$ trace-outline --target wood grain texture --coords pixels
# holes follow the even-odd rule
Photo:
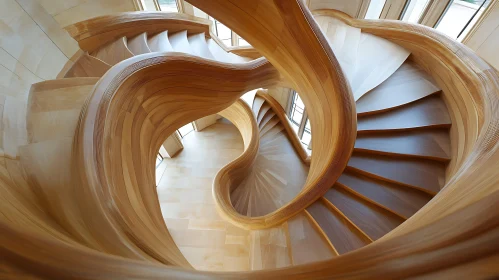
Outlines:
[[[91,56],[87,54],[84,54],[74,63],[65,75],[64,78],[79,77],[102,77],[112,66],[103,61],[95,57]]]
[[[351,153],[350,144],[355,137],[355,112],[353,99],[348,86],[330,47],[310,13],[300,2],[288,1],[269,2],[265,1],[252,2],[238,1],[214,1],[210,3],[204,1],[192,0],[192,4],[213,16],[244,38],[254,47],[259,50],[298,92],[311,92],[303,98],[305,105],[309,107],[314,103],[314,109],[309,115],[314,133],[313,144],[314,149],[317,153],[311,164],[307,181],[301,193],[294,199],[277,211],[254,222],[254,226],[265,227],[281,223],[304,208],[322,195],[339,176],[347,159]],[[247,13],[255,9],[263,12]],[[302,46],[299,48],[291,48],[287,46]],[[310,73],[323,73],[317,76]],[[301,48],[309,50],[304,53]],[[231,17],[223,16],[231,13]],[[320,139],[328,139],[327,143]]]
[[[136,142],[130,141],[123,145],[113,142],[123,140],[109,131],[129,131],[125,135],[141,134],[144,141],[154,137],[146,137],[153,129],[135,130],[128,114],[134,114],[135,120],[144,120],[149,115],[141,113],[140,99],[131,100],[113,99],[124,106],[108,106],[110,98],[95,97],[84,108],[85,117],[79,129],[87,132],[82,140],[79,135],[79,145],[84,140],[87,150],[77,151],[78,163],[89,175],[86,182],[93,186],[90,194],[79,186],[70,185],[68,190],[75,193],[64,207],[51,203],[58,211],[48,212],[67,215],[67,223],[56,223],[53,215],[40,210],[38,199],[23,181],[24,175],[6,176],[2,167],[2,213],[0,242],[5,266],[16,276],[36,278],[80,278],[93,279],[114,277],[155,279],[160,278],[192,279],[197,278],[229,279],[237,277],[259,279],[269,278],[304,279],[329,277],[346,279],[407,278],[454,278],[465,271],[480,271],[479,276],[497,276],[496,259],[499,243],[499,215],[497,211],[499,179],[497,175],[499,112],[495,109],[499,103],[499,78],[496,71],[465,47],[428,28],[397,22],[354,20],[343,14],[332,11],[323,11],[367,32],[387,38],[411,51],[413,60],[433,77],[441,89],[452,118],[453,155],[447,184],[426,206],[397,228],[370,245],[324,262],[309,264],[293,268],[247,273],[211,273],[175,268],[158,263],[188,266],[176,250],[174,244],[155,210],[154,195],[141,192],[129,184],[141,176],[113,185],[122,189],[102,187],[119,177],[125,167],[132,171],[145,173],[152,183],[153,164],[134,165],[130,159],[113,158],[114,162],[121,161],[122,165],[109,166],[110,154],[117,155],[123,151],[140,151]],[[294,49],[288,56],[275,54],[288,51],[277,47],[278,43],[272,40],[258,40],[257,36],[265,37],[276,30],[266,31],[261,25],[277,22],[281,15],[287,15],[294,24],[279,25],[281,34],[292,28],[297,37],[310,26],[290,15],[299,14],[305,8],[292,1],[252,1],[248,3],[213,0],[191,0],[195,4],[213,14],[244,37],[267,57],[272,57],[271,62],[291,80],[310,75],[323,75],[329,71],[307,71],[292,73],[281,64],[300,59],[301,44],[310,43],[301,36],[297,44],[287,44],[287,48]],[[120,123],[124,126],[96,123],[98,133],[92,134],[94,128],[87,117],[99,113],[110,113],[108,121]],[[319,112],[314,120],[330,115],[321,110],[320,99],[312,96],[318,92],[305,91],[303,86],[299,91],[311,96],[305,100],[307,106],[317,106]],[[157,150],[157,145],[144,153],[135,153],[132,157],[138,162],[153,157]],[[106,87],[120,71],[113,68],[96,87]],[[142,78],[155,75],[159,69],[152,66],[137,70]],[[132,86],[125,81],[122,93],[111,91],[115,98],[132,92]],[[200,75],[214,74],[214,68],[197,66]],[[318,155],[312,163],[311,169],[316,168],[325,156]],[[325,136],[321,142],[314,139],[314,150],[325,143]],[[151,114],[151,123],[158,124],[153,116],[164,119],[161,115]],[[180,126],[182,122],[173,117],[172,126]],[[155,189],[149,180],[143,184],[135,184]],[[128,190],[132,194],[134,206],[125,194]],[[319,125],[312,129],[323,135]],[[223,77],[235,78],[232,71]],[[100,105],[110,110],[98,111]],[[103,214],[108,208],[113,206],[113,211]],[[152,73],[143,73],[148,69],[153,68]],[[94,138],[100,138],[93,148]],[[84,227],[79,227],[80,223],[89,223]],[[14,184],[26,188],[13,188]],[[137,239],[141,246],[133,245]],[[143,215],[133,215],[136,210]],[[330,174],[321,174],[318,179]],[[157,239],[160,235],[164,243]],[[99,164],[104,168],[95,168]]]
[[[146,12],[130,12],[98,17],[67,26],[66,29],[71,36],[77,41],[81,49],[88,52],[92,52],[111,42],[123,37],[127,37],[131,38],[145,32],[151,35],[167,30],[171,33],[187,30],[189,34],[201,33],[210,34],[209,27],[210,22],[209,20],[178,13]]]
[[[384,181],[375,179],[346,170],[339,179],[337,183],[353,193],[382,207],[401,217],[406,219],[410,217],[420,209],[430,200],[432,196],[422,191],[415,190],[411,188],[389,183]]]
[[[360,151],[368,153],[412,157],[419,157],[447,162],[451,157],[451,151],[449,133],[449,129],[429,129],[427,130],[413,131],[391,132],[376,134],[359,135],[356,141],[354,151]]]
[[[314,227],[305,214],[299,214],[287,221],[289,229],[290,241],[292,249],[292,255],[293,265],[297,265],[330,259],[336,256],[336,254],[329,246],[328,242]]]
[[[127,47],[127,37],[123,37],[107,45],[95,52],[91,53],[91,55],[109,64],[110,65],[114,65],[126,59],[133,57],[134,55]]]
[[[366,94],[356,102],[358,117],[369,114],[378,113],[413,102],[432,94],[438,93],[440,90],[432,82],[428,75],[411,62],[406,62],[392,75],[380,85]]]
[[[391,158],[389,157],[359,153],[354,153],[350,159],[348,166],[365,175],[371,176],[375,178],[387,180],[388,182],[397,183],[422,190],[434,195],[439,192],[445,183],[445,166],[443,163],[420,159]]]
[[[424,99],[387,112],[361,117],[358,120],[358,132],[370,132],[392,130],[410,130],[420,128],[436,127],[441,128],[450,127],[451,121],[445,104],[443,100],[435,95]]]
[[[28,104],[27,122],[28,138],[28,143],[34,143],[57,139],[65,137],[72,138],[74,134],[79,118],[81,109],[92,89],[97,82],[99,78],[67,78],[65,79],[51,80],[38,83],[33,85],[31,89]]]
[[[404,220],[397,216],[383,209],[348,192],[339,185],[335,185],[332,189],[327,192],[324,197],[329,201],[347,218],[368,236],[373,240],[377,240],[401,224]]]
[[[232,47],[228,49],[228,51],[236,55],[253,59],[256,59],[262,57],[262,56],[259,51],[252,47],[248,46],[240,46],[236,47]]]
[[[322,202],[318,201],[307,208],[307,210],[324,231],[336,250],[340,255],[359,248],[363,247],[371,242],[351,224],[351,223],[338,213],[336,209],[331,209]]]

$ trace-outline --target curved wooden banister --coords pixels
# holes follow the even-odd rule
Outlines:
[[[80,187],[76,190],[86,202],[86,207],[93,204],[95,210],[82,218],[92,230],[100,219],[107,219],[117,233],[124,233],[140,243],[139,247],[150,255],[161,258],[163,263],[186,266],[184,257],[173,247],[162,218],[155,188],[154,169],[154,159],[161,143],[179,127],[204,116],[216,113],[229,106],[243,94],[253,88],[276,84],[280,76],[267,61],[262,59],[237,66],[233,66],[184,55],[163,55],[154,53],[132,58],[117,65],[107,72],[96,86],[82,113],[82,121],[75,137],[74,151],[78,160],[74,166],[74,173],[79,175]],[[113,207],[102,208],[112,202]],[[225,82],[220,85],[222,78]]]
[[[271,96],[264,90],[258,90],[255,95],[264,99],[269,104],[272,109],[276,114],[283,126],[286,131],[286,134],[291,142],[296,152],[305,164],[310,165],[311,160],[311,156],[307,152],[297,135],[293,129],[289,120],[287,117],[285,112],[280,104]]]
[[[167,30],[171,33],[186,30],[190,34],[205,33],[205,36],[211,36],[210,31],[210,27],[211,21],[209,20],[196,17],[185,14],[175,13],[153,12],[128,12],[112,15],[102,16],[76,23],[65,28],[70,35],[78,42],[81,49],[88,52],[92,52],[109,43],[123,37],[133,37],[145,32],[151,35],[157,33]]]
[[[284,0],[274,1],[220,1],[205,1],[191,0],[192,4],[220,20],[245,39],[272,63],[290,84],[294,88],[301,92],[307,92],[303,99],[306,106],[315,108],[309,114],[314,136],[312,140],[315,151],[305,186],[295,198],[279,209],[262,217],[248,217],[238,214],[232,207],[222,208],[222,214],[232,223],[240,227],[251,229],[269,228],[280,224],[297,214],[324,194],[342,173],[352,152],[356,134],[356,116],[353,96],[336,59],[329,45],[309,12],[301,2]],[[218,194],[217,201],[223,201],[224,194]],[[264,12],[246,12],[254,11],[255,7]]]

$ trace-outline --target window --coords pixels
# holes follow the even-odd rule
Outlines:
[[[465,37],[474,25],[486,8],[490,4],[491,0],[452,0],[446,11],[437,24],[436,29],[457,40],[460,41]]]
[[[302,143],[308,146],[309,146],[311,139],[311,130],[310,121],[307,117],[307,121],[304,129],[303,134],[301,138]]]
[[[371,0],[366,14],[365,19],[379,19],[385,4],[386,0]]]
[[[160,7],[160,10],[166,12],[178,12],[178,8],[176,0],[158,0],[158,3]]]
[[[178,129],[178,131],[181,137],[183,138],[188,134],[194,130],[193,124],[191,123],[189,123]]]
[[[430,0],[409,0],[407,4],[406,5],[404,13],[402,17],[402,21],[404,21],[412,23],[419,23],[420,20],[426,8],[430,2]]]
[[[303,102],[299,96],[296,92],[293,93],[293,97],[292,103],[289,114],[289,117],[291,121],[293,128],[297,134],[299,132],[299,128],[301,124],[303,118],[304,110],[304,106]]]
[[[156,162],[156,167],[157,169],[163,160],[164,159],[162,155],[158,153],[157,155]]]
[[[250,46],[250,45],[247,41],[242,38],[243,37],[238,36],[238,46]]]
[[[221,23],[217,20],[210,16],[208,18],[214,22],[214,32],[221,41],[223,41],[226,46],[232,46],[232,31],[227,27]]]
[[[297,134],[303,144],[310,150],[311,133],[311,128],[310,121],[303,102],[298,93],[293,91],[290,107],[288,113],[288,117],[290,120],[293,128]]]

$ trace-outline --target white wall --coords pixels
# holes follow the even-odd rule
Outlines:
[[[70,37],[62,27],[92,17],[120,11],[131,11],[135,9],[132,0],[107,0],[103,1],[93,0],[0,0],[0,155],[14,158],[18,157],[17,147],[27,143],[26,120],[26,107],[31,85],[44,80],[55,79],[62,68],[66,65],[79,49],[77,42]]]

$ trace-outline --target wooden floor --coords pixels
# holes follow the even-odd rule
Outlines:
[[[213,179],[220,169],[243,152],[243,144],[242,139],[236,127],[227,122],[220,122],[207,128],[201,132],[190,132],[183,140],[184,149],[174,159],[165,159],[157,169],[158,195],[163,215],[167,226],[180,250],[191,264],[198,270],[227,271],[233,271],[250,270],[250,260],[251,232],[237,228],[221,218],[217,212],[211,192]]]

